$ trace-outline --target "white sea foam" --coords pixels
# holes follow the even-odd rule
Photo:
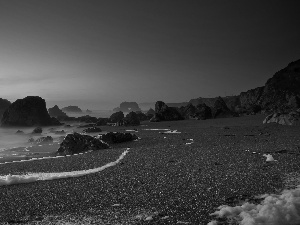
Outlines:
[[[300,224],[300,184],[297,188],[289,190],[285,190],[279,194],[268,194],[261,196],[263,199],[261,203],[256,205],[248,202],[246,202],[242,205],[233,207],[225,205],[219,207],[217,211],[210,215],[216,216],[222,218],[226,218],[235,223],[243,225],[296,225]],[[218,225],[219,223],[215,220],[207,224],[210,225]]]
[[[174,131],[170,130],[162,133],[167,134],[177,134],[182,133],[176,130],[172,130]]]
[[[97,168],[85,170],[77,171],[66,172],[50,173],[30,173],[23,175],[11,175],[11,174],[3,176],[0,176],[0,186],[7,185],[9,185],[21,183],[26,183],[33,182],[41,180],[47,180],[60,179],[72,177],[78,177],[93,173],[96,173],[101,171],[109,167],[115,166],[117,164],[122,160],[129,151],[128,147],[119,157],[116,161],[111,162],[103,166]]]

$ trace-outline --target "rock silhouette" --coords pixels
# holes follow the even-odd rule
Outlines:
[[[34,125],[42,126],[57,125],[55,121],[51,119],[46,108],[46,104],[45,100],[40,97],[36,96],[28,96],[23,99],[18,99],[8,107],[4,113],[1,121],[3,126],[36,126]]]

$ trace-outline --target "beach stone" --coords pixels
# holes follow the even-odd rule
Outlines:
[[[109,148],[109,145],[103,141],[98,138],[92,137],[88,135],[83,135],[76,132],[72,134],[68,134],[64,139],[60,145],[60,147],[57,151],[57,154],[73,154],[83,152],[85,152],[89,150],[98,150],[105,149]]]
[[[109,133],[101,135],[99,138],[105,142],[109,144],[118,143],[126,142],[131,141],[138,139],[138,137],[134,134],[129,133],[113,132],[109,132]]]
[[[2,118],[1,122],[2,122],[1,126],[35,126],[33,125],[44,126],[57,125],[57,121],[52,120],[48,113],[45,100],[40,97],[36,96],[28,96],[23,99],[19,99],[12,103],[5,111]]]
[[[53,138],[51,136],[47,136],[45,137],[41,137],[36,140],[35,143],[38,144],[53,143]]]
[[[97,127],[90,127],[88,128],[83,130],[82,132],[85,133],[102,132],[102,129],[101,129]]]
[[[31,132],[34,134],[41,134],[42,132],[42,128],[41,127],[37,127]]]

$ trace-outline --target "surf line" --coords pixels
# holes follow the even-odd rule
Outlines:
[[[0,186],[16,184],[23,183],[29,183],[42,180],[65,179],[63,178],[78,177],[83,176],[85,175],[99,172],[107,168],[117,165],[125,156],[129,151],[130,148],[127,148],[119,157],[117,160],[106,164],[103,166],[92,169],[77,171],[66,172],[50,173],[30,173],[23,175],[13,175],[9,174],[9,175],[0,176]]]

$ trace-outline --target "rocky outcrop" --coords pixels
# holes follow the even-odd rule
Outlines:
[[[127,114],[123,120],[124,120],[124,125],[129,126],[133,126],[140,125],[140,121],[138,116],[137,113],[133,112],[129,112],[131,113]]]
[[[82,110],[77,106],[69,106],[62,108],[63,113],[64,112],[75,113],[82,113]]]
[[[180,109],[182,116],[186,119],[190,119],[195,118],[195,114],[197,110],[195,106],[193,104],[189,103],[188,105],[184,107],[185,106],[180,107]]]
[[[139,111],[137,112],[136,113],[138,117],[139,121],[144,121],[149,119],[149,117],[145,114],[142,112]],[[150,117],[151,118],[154,114]]]
[[[280,110],[284,110],[289,111],[300,107],[300,60],[291,63],[285,68],[279,71],[271,78],[266,82],[265,86],[253,89],[246,92],[242,92],[240,95],[241,106],[246,109],[248,109],[256,105],[260,107],[264,110],[271,110],[275,111]]]
[[[29,96],[25,98],[17,100],[8,107],[4,113],[1,121],[3,126],[32,126],[36,125],[43,126],[53,125],[54,122],[49,115],[46,106],[45,100],[40,97],[36,96]]]
[[[141,111],[140,107],[139,106],[136,102],[122,102],[120,105],[120,107],[114,108],[113,111],[131,112],[131,111],[135,112],[137,111]]]
[[[273,113],[269,115],[264,119],[263,124],[272,123],[277,123],[283,125],[300,125],[300,110],[296,111],[293,111],[289,113]]]
[[[111,115],[109,119],[111,123],[115,123],[119,122],[124,119],[124,113],[121,111],[117,112],[116,112]]]
[[[138,138],[135,134],[127,133],[113,132],[109,132],[109,133],[101,135],[100,138],[103,141],[109,144],[119,143],[131,141],[138,139]]]
[[[166,121],[179,120],[183,120],[184,118],[181,114],[178,108],[168,107],[165,103],[161,101],[157,101],[155,105],[155,117],[156,117],[161,121]]]
[[[105,149],[109,148],[109,145],[101,140],[97,138],[89,136],[90,135],[82,135],[78,133],[74,133],[72,134],[68,134],[64,139],[60,145],[60,147],[57,152],[57,154],[62,155],[69,154],[73,154],[83,152],[85,152],[89,150],[96,150]]]
[[[212,114],[213,118],[222,118],[233,117],[238,116],[238,114],[234,112],[231,111],[227,106],[224,100],[220,97],[219,96],[216,100],[212,109]]]
[[[48,109],[49,115],[52,117],[67,117],[67,114],[60,109],[59,108],[56,104],[54,107]]]
[[[209,107],[204,103],[202,104],[198,104],[196,108],[196,112],[194,117],[198,119],[198,120],[202,120],[211,119],[212,117],[212,112],[210,107]]]
[[[5,111],[11,104],[11,102],[5,99],[0,98],[0,118],[2,118],[2,116]]]

